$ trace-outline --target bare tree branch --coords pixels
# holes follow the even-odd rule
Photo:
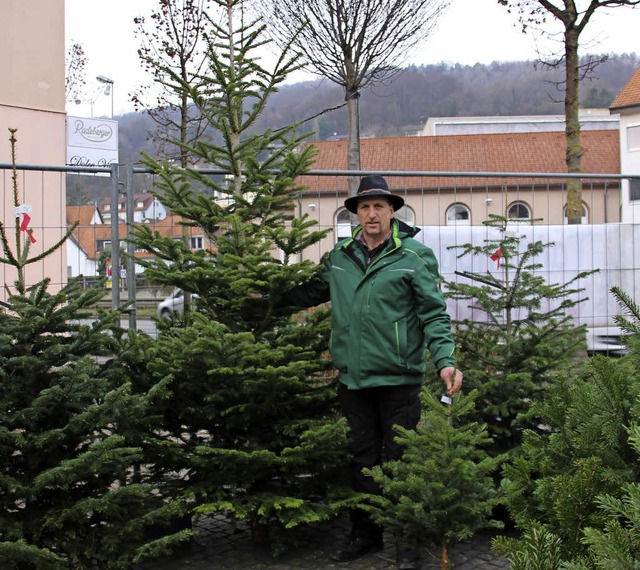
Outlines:
[[[157,131],[150,133],[150,139],[156,142],[163,157],[176,160],[184,167],[191,165],[188,154],[184,146],[172,144],[172,139],[185,143],[193,143],[204,135],[206,124],[197,108],[190,100],[187,87],[198,82],[207,63],[205,34],[209,23],[206,13],[210,0],[158,0],[158,7],[146,18],[142,16],[133,19],[137,27],[135,32],[141,43],[137,52],[143,68],[151,77],[153,85],[142,86],[130,96],[137,109],[145,109],[157,125]]]
[[[307,63],[307,68],[341,86],[344,90],[348,113],[348,146],[347,169],[360,169],[359,96],[362,89],[390,78],[396,73],[414,48],[428,37],[451,0],[255,0],[254,7],[263,18],[276,43],[281,46],[292,43]],[[349,182],[351,195],[355,192],[358,181],[352,178]]]
[[[563,65],[565,69],[564,92],[567,172],[572,173],[582,172],[581,159],[584,151],[581,143],[579,113],[579,80],[591,74],[602,59],[589,59],[581,64],[578,52],[581,36],[597,9],[628,6],[632,7],[640,4],[640,0],[498,0],[499,4],[506,6],[509,12],[516,11],[524,32],[533,27],[537,27],[540,31],[547,21],[549,15],[563,26],[563,54],[548,65],[556,67]],[[567,216],[569,223],[580,224],[582,217],[582,188],[579,180],[573,179],[567,182]]]
[[[81,98],[81,93],[86,83],[84,75],[87,61],[83,46],[77,43],[73,43],[67,53],[65,63],[66,70],[65,79],[65,97],[67,101]]]

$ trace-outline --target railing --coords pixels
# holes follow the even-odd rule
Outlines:
[[[512,226],[532,239],[548,239],[556,243],[555,252],[561,252],[545,269],[548,279],[569,279],[575,271],[596,268],[605,269],[606,279],[583,284],[595,303],[588,314],[576,315],[580,321],[594,327],[610,325],[616,308],[611,299],[603,299],[612,284],[618,284],[634,296],[640,295],[640,249],[636,251],[636,223],[640,228],[640,203],[629,201],[629,179],[640,179],[640,175],[495,172],[431,172],[375,171],[386,177],[394,192],[405,197],[405,206],[396,216],[423,229],[419,237],[436,252],[444,278],[451,281],[465,264],[452,253],[450,246],[489,237],[484,222],[491,213],[511,217]],[[136,220],[135,196],[147,192],[153,186],[153,175],[148,169],[133,167],[84,167],[17,165],[23,194],[44,204],[43,195],[53,192],[63,196],[74,189],[74,179],[65,175],[82,175],[83,183],[95,197],[100,187],[108,200],[108,211],[99,204],[100,210],[112,218],[106,223],[85,220],[76,233],[76,243],[67,247],[66,278],[82,274],[88,279],[95,278],[101,248],[129,239],[129,228]],[[372,171],[311,171],[300,180],[309,188],[298,196],[295,215],[306,215],[317,222],[320,228],[333,230],[329,236],[303,253],[306,259],[317,261],[338,239],[351,232],[352,216],[343,208],[349,176],[362,176]],[[137,300],[129,314],[129,327],[137,328],[136,307],[144,303],[154,305],[170,293],[126,277],[136,274],[134,243],[127,242],[126,272],[115,272],[110,295],[112,307],[119,307],[123,296]],[[564,210],[567,199],[567,181],[575,178],[582,180],[583,222],[579,227],[566,225]],[[53,243],[52,235],[61,235],[73,216],[73,208],[67,208],[56,228],[34,215],[33,228]],[[4,170],[5,205],[9,194],[9,164],[0,164],[0,170]],[[121,267],[119,248],[111,247],[111,266]],[[223,171],[202,169],[202,174],[223,177]],[[47,275],[53,272],[44,258],[40,274]],[[61,173],[54,184],[43,173]],[[175,225],[176,238],[181,237],[182,228]],[[495,270],[487,261],[483,270]],[[460,307],[452,307],[455,316],[460,314]],[[198,234],[193,234],[194,244],[198,243]],[[11,219],[5,210],[5,224]],[[127,223],[118,223],[120,217]]]

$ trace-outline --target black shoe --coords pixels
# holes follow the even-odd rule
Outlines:
[[[421,566],[421,561],[420,552],[415,549],[403,547],[398,547],[397,552],[397,564],[396,566],[397,570],[420,570]]]
[[[367,554],[374,552],[380,552],[383,548],[383,542],[381,538],[359,537],[350,538],[337,548],[330,555],[331,559],[338,562],[345,562],[355,560]]]

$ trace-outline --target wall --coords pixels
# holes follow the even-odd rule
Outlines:
[[[0,163],[11,163],[11,148],[9,142],[9,128],[17,128],[17,164],[64,165],[66,141],[65,128],[65,69],[64,0],[3,0],[0,22],[0,110]],[[31,224],[36,241],[31,250],[33,256],[46,250],[62,237],[65,226],[65,193],[64,174],[20,172],[18,204],[32,205]],[[30,266],[26,275],[28,283],[33,283],[45,277],[51,277],[53,288],[59,288],[66,280],[65,248],[61,248],[43,261]],[[3,198],[0,202],[0,219],[9,231],[9,243],[14,243],[15,211],[11,171],[2,169],[0,173],[0,183],[3,189]],[[11,285],[16,278],[13,270],[2,264],[0,268],[1,283]],[[6,299],[5,287],[0,287],[0,299]],[[27,236],[23,231],[19,236],[24,240]]]
[[[640,174],[640,149],[630,150],[627,137],[627,129],[630,127],[640,127],[640,106],[628,109],[622,111],[620,121],[620,136],[621,170],[621,174]],[[640,221],[640,201],[629,202],[629,185],[628,181],[623,181],[622,192],[624,207],[622,211],[622,221],[628,223]]]
[[[447,225],[446,212],[451,205],[458,203],[465,205],[471,211],[471,225],[479,226],[492,215],[506,215],[506,208],[516,202],[523,202],[528,206],[535,220],[535,225],[564,225],[563,210],[566,200],[566,188],[557,185],[566,181],[550,179],[544,184],[537,179],[535,185],[529,180],[524,179],[518,183],[512,178],[506,177],[487,181],[486,185],[473,184],[461,177],[448,182],[446,187],[427,188],[420,190],[410,190],[402,194],[405,199],[405,207],[412,209],[414,225],[423,226],[443,227]],[[620,222],[620,193],[617,182],[585,179],[583,185],[583,202],[587,209],[588,225]],[[336,213],[343,208],[346,190],[342,192],[315,194],[305,191],[296,205],[295,216],[306,214],[318,223],[320,229],[335,228]],[[317,263],[324,252],[332,248],[336,241],[336,234],[332,231],[323,240],[303,252],[303,258]],[[499,186],[503,182],[507,191]]]

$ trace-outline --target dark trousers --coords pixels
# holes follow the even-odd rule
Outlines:
[[[397,434],[392,426],[399,425],[408,429],[415,429],[420,419],[421,405],[419,396],[421,388],[419,385],[378,387],[358,390],[350,390],[340,383],[339,392],[341,410],[349,425],[349,448],[351,455],[350,472],[352,488],[357,492],[378,493],[379,490],[373,479],[364,475],[361,469],[375,466],[386,460],[397,460],[402,457],[403,449],[394,439]],[[361,510],[357,509],[350,512],[353,525],[353,534],[382,534],[382,529],[371,522],[368,514]]]

